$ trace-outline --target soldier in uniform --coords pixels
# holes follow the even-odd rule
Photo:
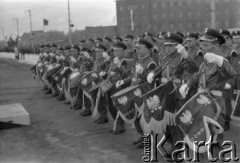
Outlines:
[[[133,52],[134,46],[133,41],[134,37],[131,35],[125,34],[127,35],[124,35],[123,43],[127,46],[127,48],[124,53],[124,58],[129,59],[133,59],[134,57],[134,53]]]
[[[114,105],[112,101],[111,96],[118,91],[119,91],[119,88],[116,88],[116,83],[118,80],[122,80],[127,77],[127,72],[126,68],[128,63],[126,59],[124,57],[124,50],[127,48],[125,44],[121,42],[117,42],[119,43],[114,44],[112,49],[113,49],[114,58],[113,62],[112,62],[109,70],[103,72],[105,73],[102,73],[107,75],[103,76],[103,78],[105,78],[110,81],[113,85],[105,94],[106,102],[104,101],[100,101],[100,106],[103,105],[108,106],[108,109],[112,117],[115,121],[116,122],[114,127],[111,131],[113,135],[118,134],[125,132],[125,124],[123,120],[119,115],[117,118],[117,110]],[[107,115],[100,115],[103,117],[107,117]],[[107,114],[107,112],[103,112],[106,114]]]
[[[97,71],[95,72],[100,72],[105,70],[108,66],[109,68],[110,61],[109,63],[110,58],[108,54],[106,53],[107,49],[104,45],[100,44],[99,43],[96,47],[95,51],[96,55],[96,60],[94,63],[93,70]],[[93,93],[93,95],[84,95],[84,99],[85,109],[84,111],[80,113],[80,115],[85,116],[89,116],[92,114],[91,109],[91,100],[88,98],[90,97],[94,100],[92,101],[96,101],[96,94]],[[104,107],[106,106],[100,106],[99,109],[100,114],[102,115],[96,122],[99,124],[106,123],[108,122],[108,118],[103,115],[107,115],[104,113],[108,110]],[[97,102],[94,104],[98,106],[99,105]],[[101,96],[100,100],[101,102],[101,97],[102,98]],[[102,99],[103,101],[104,99],[104,98]]]
[[[230,119],[232,112],[232,105],[231,101],[233,96],[233,89],[235,82],[235,80],[237,79],[233,78],[229,80],[225,83],[225,85],[223,91],[223,97],[225,101],[226,107],[226,112],[224,129],[227,130],[228,130],[230,126],[230,122],[231,118]],[[229,42],[230,32],[226,29],[221,29],[218,31],[222,34],[226,41],[221,47],[221,50],[219,54],[220,55],[228,60],[229,63],[233,66],[234,63],[236,59],[237,56],[238,58],[238,55],[236,51],[229,47]]]
[[[132,85],[140,85],[144,84],[144,87],[143,94],[148,92],[149,90],[153,89],[153,85],[151,84],[147,84],[147,74],[153,70],[157,67],[155,62],[154,61],[150,56],[151,50],[153,47],[153,46],[150,42],[145,39],[143,39],[141,38],[135,46],[137,55],[138,55],[138,59],[136,63],[135,64],[135,68],[133,74],[133,76],[130,76],[123,80],[118,81],[116,84],[116,88],[129,86]],[[138,116],[137,117],[134,123],[136,129],[140,137],[139,139],[133,142],[133,144],[137,146],[138,148],[142,148],[143,146],[143,131],[141,127],[140,122],[141,116],[136,115]]]
[[[123,40],[121,37],[117,36],[115,36],[113,40],[113,43],[122,42]]]
[[[229,79],[233,76],[236,75],[236,71],[233,68],[225,58],[221,56],[221,46],[225,43],[225,39],[217,30],[211,29],[206,29],[205,34],[200,38],[200,42],[204,52],[204,56],[205,62],[203,62],[200,66],[199,72],[191,79],[185,84],[184,84],[180,87],[179,91],[183,98],[185,98],[189,90],[198,88],[198,91],[202,91],[202,89],[208,89],[210,93],[216,100],[220,106],[221,108],[221,112],[219,116],[218,121],[219,121],[221,126],[224,126],[224,118],[226,110],[224,100],[222,96],[223,86],[218,84],[227,79]],[[216,152],[221,148],[217,147],[212,150]],[[218,136],[217,142],[221,142],[221,136]],[[213,157],[216,158],[215,154]],[[202,156],[203,158],[204,160],[204,156]]]

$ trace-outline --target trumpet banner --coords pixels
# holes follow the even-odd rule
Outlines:
[[[162,85],[161,85],[143,96],[142,96],[144,104],[144,105],[140,122],[142,127],[145,134],[149,134],[152,132],[156,133],[161,134],[165,132],[166,126],[170,124],[170,117],[174,117],[174,111],[172,112],[168,110],[172,107],[166,107],[167,101],[172,105],[170,106],[174,106],[174,86],[172,82],[173,81],[170,81],[166,83]]]
[[[184,133],[184,139],[190,148],[191,149],[197,151],[195,150],[199,147],[196,145],[194,147],[193,142],[195,141],[199,142],[201,141],[208,142],[210,138],[211,135],[214,141],[217,139],[217,135],[223,133],[224,129],[223,128],[224,120],[220,113],[221,112],[221,108],[220,106],[214,98],[207,92],[202,92],[196,94],[184,104],[180,110],[176,113],[176,123]],[[200,146],[199,151],[201,153],[207,152],[207,146]],[[195,149],[193,148],[196,147]]]

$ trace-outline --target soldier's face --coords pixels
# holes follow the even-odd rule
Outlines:
[[[123,55],[123,51],[124,53],[123,49],[119,48],[118,49],[114,49],[113,54],[114,52],[114,57],[116,57],[121,58]]]
[[[176,44],[166,44],[165,47],[165,51],[169,54],[173,52],[176,48],[174,48],[178,45]]]
[[[148,50],[146,46],[144,45],[140,45],[142,46],[137,46],[136,49],[137,54],[139,58],[143,58],[147,53],[148,55]]]
[[[200,44],[202,48],[203,51],[207,52],[211,52],[215,47],[212,41],[201,41]]]
[[[97,49],[95,50],[96,56],[96,58],[102,58],[103,57],[102,53],[103,55],[103,50],[101,49]]]
[[[194,38],[189,38],[187,41],[186,39],[187,43],[187,47],[191,47],[195,45],[196,43],[196,39]]]
[[[123,41],[125,45],[130,46],[133,44],[132,40],[130,39],[125,38]]]
[[[78,51],[76,49],[72,49],[74,50],[71,50],[71,55],[75,55],[74,56],[78,55]]]

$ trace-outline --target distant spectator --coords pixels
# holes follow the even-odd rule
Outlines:
[[[19,51],[17,46],[14,47],[15,59],[19,59]]]

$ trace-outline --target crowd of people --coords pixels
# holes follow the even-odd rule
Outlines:
[[[185,35],[180,32],[161,32],[156,35],[149,33],[145,33],[136,37],[127,34],[121,37],[115,37],[112,39],[108,37],[84,40],[79,41],[78,45],[59,47],[54,44],[45,44],[39,46],[39,59],[35,66],[31,69],[35,78],[43,83],[43,89],[46,94],[50,94],[58,100],[70,105],[70,108],[74,110],[81,110],[80,116],[91,116],[96,119],[95,123],[99,124],[109,123],[108,111],[114,120],[113,128],[109,132],[114,135],[126,132],[125,123],[134,124],[136,130],[140,138],[132,143],[139,148],[144,147],[143,140],[143,135],[153,133],[164,134],[170,136],[169,142],[172,146],[172,151],[175,147],[174,144],[179,140],[183,140],[185,135],[184,130],[176,122],[176,114],[188,101],[193,100],[194,95],[199,94],[203,92],[209,94],[209,101],[214,100],[220,111],[213,115],[218,123],[218,128],[220,132],[216,132],[210,124],[210,133],[213,135],[217,134],[219,141],[223,140],[222,134],[224,130],[229,130],[232,110],[232,98],[237,102],[234,92],[240,89],[240,79],[238,75],[240,71],[240,31],[234,31],[231,33],[227,30],[206,29],[203,33],[188,33]],[[195,105],[201,105],[200,102]]]

